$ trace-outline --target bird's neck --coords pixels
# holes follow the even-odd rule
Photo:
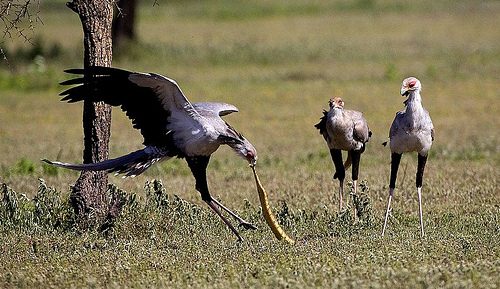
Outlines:
[[[411,114],[414,113],[418,114],[422,111],[423,111],[422,101],[419,90],[409,92],[408,99],[404,102],[406,106],[406,112]]]
[[[341,116],[343,112],[343,109],[342,108],[334,107],[331,110],[331,116],[336,117]]]
[[[406,113],[407,119],[411,127],[415,127],[414,128],[419,126],[420,121],[425,113],[425,111],[422,105],[421,101],[421,97],[419,92],[418,90],[410,93],[407,100],[405,101],[406,109]]]

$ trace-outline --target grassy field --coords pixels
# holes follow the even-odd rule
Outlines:
[[[110,182],[125,191],[129,200],[112,233],[83,232],[71,227],[72,212],[67,203],[68,192],[79,174],[42,165],[41,157],[80,163],[82,148],[81,105],[58,102],[59,82],[68,78],[63,69],[82,66],[82,33],[78,17],[64,6],[64,1],[47,1],[42,4],[41,20],[33,36],[34,46],[11,39],[4,46],[9,61],[0,61],[0,176],[2,202],[0,206],[0,287],[78,288],[83,287],[267,288],[339,287],[346,288],[500,288],[500,195],[498,187],[500,156],[500,95],[498,85],[500,72],[499,1],[304,1],[169,1],[154,7],[147,0],[141,4],[138,28],[139,42],[114,53],[114,66],[132,70],[156,72],[174,78],[192,101],[223,101],[236,105],[241,111],[225,118],[254,144],[259,154],[258,171],[279,221],[297,242],[292,246],[276,241],[262,218],[250,168],[226,146],[213,155],[208,174],[212,194],[260,227],[255,231],[242,231],[245,241],[240,244],[201,200],[194,188],[194,180],[184,160],[174,160],[157,165],[134,180],[110,176]],[[403,156],[392,215],[386,237],[380,237],[388,188],[390,151],[382,146],[395,113],[404,106],[399,91],[401,80],[410,75],[418,77],[423,83],[423,101],[435,124],[436,136],[424,178],[423,196],[426,237],[420,238],[414,182],[416,155]],[[343,96],[347,108],[363,111],[374,134],[362,158],[360,178],[364,181],[364,218],[355,222],[347,212],[337,212],[337,183],[332,181],[333,169],[324,140],[314,128],[330,96]],[[115,157],[141,147],[142,138],[122,112],[114,109],[110,155]]]

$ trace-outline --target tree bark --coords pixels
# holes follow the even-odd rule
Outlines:
[[[68,7],[78,14],[82,23],[84,38],[84,67],[93,66],[111,66],[112,56],[112,46],[111,29],[113,13],[113,2],[109,0],[75,0],[67,3]],[[106,217],[109,209],[106,193],[108,180],[106,172],[83,171],[72,189],[70,200],[80,222],[83,222],[86,227],[102,223]],[[101,102],[84,101],[83,110],[83,122],[84,140],[83,163],[91,163],[102,161],[108,158],[111,118],[111,107]]]

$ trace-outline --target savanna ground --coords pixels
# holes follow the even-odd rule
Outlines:
[[[142,1],[138,26],[139,42],[114,53],[114,66],[133,70],[157,72],[176,79],[191,101],[222,101],[235,104],[241,111],[225,118],[254,144],[259,154],[258,171],[279,221],[296,241],[294,246],[277,241],[263,221],[251,172],[245,163],[225,146],[214,154],[208,171],[212,193],[258,226],[258,231],[242,231],[245,240],[241,244],[201,200],[194,188],[194,181],[183,159],[158,164],[143,175],[133,179],[109,178],[129,200],[113,230],[105,234],[75,229],[72,225],[72,212],[67,203],[69,189],[79,174],[42,165],[41,157],[79,163],[82,151],[81,104],[59,103],[57,94],[63,89],[57,83],[68,78],[63,69],[82,66],[82,34],[79,19],[60,1],[44,1],[32,45],[9,39],[4,45],[9,60],[0,62],[0,182],[7,184],[1,188],[0,287],[128,287],[277,288],[330,287],[381,288],[499,288],[500,282],[500,195],[498,189],[499,144],[500,6],[499,1],[251,1],[169,1],[152,7],[153,1]],[[416,155],[403,156],[393,209],[386,237],[380,236],[388,188],[390,152],[382,146],[395,113],[403,107],[399,89],[402,78],[415,75],[423,82],[423,100],[433,119],[436,135],[424,179],[423,197],[426,237],[420,238],[414,182]],[[356,223],[347,212],[337,213],[337,183],[332,181],[333,167],[324,141],[313,126],[332,95],[343,96],[347,107],[363,111],[374,134],[362,158],[361,177],[365,185],[360,206],[365,213]],[[122,113],[116,109],[113,114],[111,156],[118,156],[141,147],[142,139]]]

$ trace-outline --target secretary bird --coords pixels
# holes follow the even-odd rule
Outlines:
[[[434,127],[428,112],[422,107],[421,88],[421,83],[416,77],[410,77],[403,80],[400,92],[401,96],[408,96],[404,102],[405,106],[405,110],[397,112],[389,133],[389,141],[391,152],[391,170],[388,200],[384,223],[382,231],[382,236],[384,236],[391,207],[391,201],[393,197],[397,176],[398,169],[402,154],[408,152],[418,152],[418,164],[416,176],[416,185],[418,197],[419,209],[419,216],[421,232],[421,236],[424,237],[424,232],[421,193],[424,169],[426,164],[428,153],[434,139]],[[385,141],[384,145],[388,144]]]
[[[365,149],[366,144],[371,136],[371,132],[368,127],[367,121],[363,116],[361,112],[344,109],[344,101],[339,97],[335,97],[329,100],[330,111],[323,111],[323,116],[315,126],[323,136],[329,148],[331,157],[336,170],[333,178],[339,180],[339,210],[342,210],[343,202],[343,185],[345,177],[345,171],[352,163],[352,177],[355,195],[357,191],[357,184],[359,169],[360,158]],[[346,163],[342,163],[342,149],[348,152]]]
[[[185,158],[196,180],[196,188],[200,193],[203,200],[222,220],[241,242],[241,236],[233,226],[222,214],[218,207],[227,212],[239,222],[239,226],[249,229],[257,229],[254,225],[244,220],[210,195],[207,182],[206,171],[211,154],[224,144],[228,145],[241,157],[247,160],[251,166],[255,166],[257,159],[256,149],[249,141],[220,117],[238,111],[235,106],[223,103],[190,103],[174,80],[157,74],[132,72],[115,68],[101,67],[96,66],[83,69],[70,69],[65,72],[72,74],[82,74],[83,77],[68,80],[61,83],[63,85],[77,85],[61,93],[62,99],[71,103],[84,100],[101,101],[113,106],[120,106],[132,121],[133,127],[140,130],[144,140],[145,148],[120,157],[96,163],[70,164],[56,161],[42,160],[52,165],[75,170],[105,171],[109,173],[124,174],[125,177],[132,177],[142,173],[156,162],[169,159],[173,157]]]

